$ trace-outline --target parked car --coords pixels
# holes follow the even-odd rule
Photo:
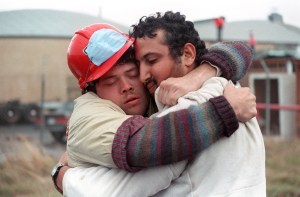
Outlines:
[[[72,112],[74,106],[73,101],[67,101],[69,102],[61,103],[46,103],[44,107],[44,112],[45,128],[50,132],[54,139],[60,143],[66,143],[66,131],[67,123]]]

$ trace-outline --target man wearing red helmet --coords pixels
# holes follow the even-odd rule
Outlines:
[[[88,46],[83,45],[84,50],[80,50],[87,54],[89,58],[86,65],[88,65],[86,70],[82,72],[80,69],[76,69],[70,68],[74,74],[78,79],[81,87],[85,90],[91,90],[95,85],[97,90],[97,85],[100,84],[99,81],[101,82],[101,78],[111,71],[111,70],[116,69],[111,67],[118,61],[118,58],[111,58],[115,56],[115,55],[111,56],[109,55],[110,51],[106,52],[101,56],[103,57],[98,57],[99,55],[97,47],[97,45],[103,41],[102,37],[100,36],[106,35],[107,38],[107,34],[108,35],[112,36],[112,39],[108,39],[110,40],[110,45],[114,41],[117,43],[113,46],[115,46],[112,51],[113,54],[119,55],[119,53],[124,47],[128,41],[130,39],[125,37],[125,41],[121,42],[118,41],[122,40],[115,32],[107,31],[105,32],[101,31],[100,33],[94,34],[98,31],[93,31],[95,32],[90,37],[91,45],[89,42]],[[114,133],[111,131],[119,127],[121,122],[127,119],[134,119],[134,118],[140,121],[140,128],[145,122],[149,125],[149,122],[153,123],[158,122],[162,120],[170,120],[172,119],[166,117],[162,118],[155,119],[151,122],[150,120],[148,123],[148,120],[144,121],[143,120],[140,116],[136,117],[130,117],[125,115],[125,113],[120,111],[123,110],[126,112],[126,106],[118,106],[122,108],[121,109],[116,106],[113,106],[113,111],[117,112],[121,115],[117,116],[115,123],[119,123],[117,125],[113,124],[111,124],[112,128],[109,128],[110,135]],[[69,140],[73,138],[78,139],[72,142],[74,142],[74,151],[76,151],[76,147],[83,148],[81,147],[79,146],[83,143],[82,142],[76,143],[77,140],[80,141],[79,139],[83,139],[88,135],[74,136],[70,136],[70,132],[69,135],[68,142],[69,144]],[[110,156],[106,157],[108,158],[104,158],[101,162],[105,162],[104,163],[100,163],[96,161],[95,163],[102,165],[108,165]],[[96,148],[92,146],[90,147],[92,148],[88,149],[82,148],[85,149],[85,153],[87,153],[86,150],[91,150],[92,151],[93,149],[99,152],[99,149],[94,149]],[[98,138],[97,139],[95,135],[88,140],[94,139],[94,141],[100,140],[101,142],[102,138]],[[75,35],[70,45],[69,50],[72,49],[72,44],[76,43],[74,42],[76,35]],[[88,30],[86,29],[81,32],[79,32],[76,34],[81,36]],[[214,135],[218,136],[221,135],[228,135],[228,133],[224,132],[223,134],[218,132]],[[79,65],[83,65],[85,64],[81,64],[82,60],[76,60],[74,61]],[[180,114],[189,113],[188,110],[183,110],[185,111],[177,112]],[[70,120],[70,124],[78,126],[76,123],[76,121],[72,123],[72,117]],[[101,154],[105,155],[105,154],[109,155],[111,150],[107,150],[107,153],[103,154],[102,152]],[[198,151],[197,152],[203,149],[205,145],[201,146],[200,146]],[[189,158],[191,157],[183,157],[178,160],[174,160],[178,161],[183,159]],[[193,118],[197,113],[190,113],[190,114]],[[99,93],[104,90],[101,88],[102,89],[98,89],[97,93]],[[135,100],[135,98],[129,98],[129,102],[133,102],[130,100]],[[95,155],[92,152],[91,155],[95,156],[99,156],[97,152]],[[104,94],[100,95],[98,95],[98,96],[106,98]],[[180,132],[180,128],[174,128],[178,132]],[[200,120],[196,119],[195,123],[196,125],[199,121]],[[212,142],[217,139],[213,139],[215,140],[208,141],[208,144]],[[94,160],[96,160],[100,159],[101,160],[103,159],[98,157],[95,158],[98,158]],[[110,140],[112,139],[108,137],[108,138],[104,140]],[[84,154],[82,160],[86,159]],[[215,115],[215,118],[218,118],[219,115]],[[89,99],[91,99],[87,97],[83,97],[88,100]],[[114,104],[118,104],[115,100],[114,102],[113,100]],[[100,76],[100,80],[95,82],[96,81]],[[91,100],[95,101],[94,96]],[[136,130],[134,131],[137,132],[138,130],[135,125]],[[94,163],[94,161],[89,161],[90,163]],[[86,37],[88,38],[89,37],[85,35],[82,37]],[[78,73],[80,73],[81,72],[85,74],[83,75]],[[109,60],[110,64],[106,64]],[[132,77],[136,77],[136,73]],[[103,108],[99,108],[99,110],[103,110]],[[111,147],[111,145],[107,145],[107,147]],[[89,157],[88,159],[92,158],[91,156],[87,156]],[[85,144],[86,147],[89,147],[90,143],[88,146]],[[94,111],[98,109],[93,108]],[[77,108],[76,107],[77,103],[75,106],[75,110]],[[96,116],[95,115],[94,119],[98,117]],[[91,120],[89,117],[87,120]],[[99,125],[101,123],[97,123],[99,127]],[[90,110],[88,114],[91,113]],[[129,111],[128,113],[133,113]],[[69,61],[69,65],[71,65],[70,63]],[[122,114],[123,118],[121,118]],[[169,115],[169,117],[171,116],[173,115]],[[110,76],[109,79],[107,80],[110,80]],[[71,54],[70,57],[72,57]],[[128,49],[124,50],[125,51]],[[195,110],[197,109],[192,109]],[[70,126],[69,129],[71,128]],[[201,134],[200,137],[201,139]],[[215,137],[218,138],[220,137]],[[171,161],[166,161],[169,162]]]

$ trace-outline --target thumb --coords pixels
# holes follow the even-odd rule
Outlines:
[[[232,81],[230,79],[228,83],[225,87],[225,91],[227,88],[227,90],[231,90],[235,87]]]
[[[229,79],[229,83],[231,87],[237,88],[239,87],[235,84],[230,80]]]

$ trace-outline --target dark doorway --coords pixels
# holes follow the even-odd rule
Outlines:
[[[266,103],[266,79],[255,79],[254,82],[255,92],[256,98],[257,103]],[[279,110],[271,110],[270,117],[270,134],[273,135],[280,135]],[[278,104],[279,102],[278,83],[278,79],[270,79],[270,103],[274,104]],[[266,119],[266,113],[265,109],[260,109],[258,110],[259,116],[259,122],[262,131],[264,135],[266,131],[265,127],[266,123],[265,121]]]

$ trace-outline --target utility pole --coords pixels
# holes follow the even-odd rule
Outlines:
[[[256,41],[254,35],[252,31],[250,31],[249,36],[249,44],[255,53],[255,51]]]
[[[44,111],[45,89],[45,59],[43,55],[43,57],[41,67],[41,97],[40,104],[41,108],[40,109],[41,113],[40,111],[41,121],[40,136],[40,140],[41,144],[43,144],[43,140],[45,129],[45,122]]]
[[[214,21],[217,28],[217,38],[218,42],[222,41],[222,32],[224,24],[224,22],[225,18],[223,17],[218,17],[220,18],[215,18]]]

